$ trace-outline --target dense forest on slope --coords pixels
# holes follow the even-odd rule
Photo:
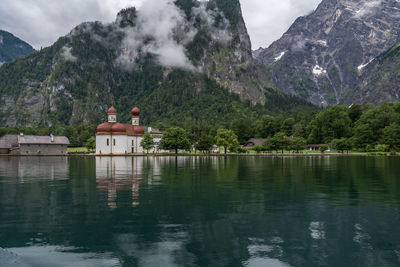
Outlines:
[[[5,62],[10,62],[16,59],[16,58],[23,57],[33,52],[34,50],[32,46],[16,37],[12,34],[8,32],[1,30],[0,31],[0,65]]]
[[[105,120],[107,107],[114,105],[119,112],[119,121],[128,122],[130,118],[129,112],[133,106],[139,106],[142,110],[142,121],[145,125],[160,122],[168,123],[172,120],[206,120],[212,123],[230,121],[239,116],[247,116],[257,118],[265,114],[315,110],[314,106],[299,98],[285,95],[271,82],[266,68],[254,64],[251,53],[251,45],[241,14],[239,0],[215,0],[204,2],[189,0],[177,0],[176,7],[166,6],[168,12],[161,11],[177,26],[169,34],[157,33],[158,24],[151,20],[155,17],[130,7],[121,11],[114,23],[104,24],[97,22],[82,23],[51,46],[11,63],[4,64],[0,69],[0,120],[2,125],[44,127],[54,125],[87,125],[100,123]],[[174,14],[170,19],[167,12]]]

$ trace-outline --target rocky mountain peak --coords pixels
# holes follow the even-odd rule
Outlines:
[[[307,16],[299,17],[282,37],[267,48],[256,51],[254,55],[257,62],[271,67],[274,78],[280,88],[289,93],[301,96],[316,104],[323,105],[342,103],[347,92],[355,87],[356,82],[366,66],[376,57],[399,41],[400,27],[399,21],[400,17],[400,0],[323,0],[314,12]]]

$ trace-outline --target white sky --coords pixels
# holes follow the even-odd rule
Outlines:
[[[114,20],[117,12],[122,8],[134,5],[140,7],[142,0],[25,0],[1,0],[0,9],[0,29],[8,31],[20,38],[29,43],[37,49],[50,45],[56,41],[58,37],[65,35],[74,27],[84,21],[92,21],[96,20],[110,22]],[[252,41],[253,49],[257,49],[259,46],[266,47],[275,40],[279,38],[289,27],[297,17],[308,14],[317,7],[321,0],[240,0],[242,6],[243,14]]]

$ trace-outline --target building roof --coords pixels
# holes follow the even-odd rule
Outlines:
[[[162,132],[161,130],[146,126],[143,126],[144,130],[144,132],[150,132],[152,134],[163,134],[163,130]]]
[[[1,148],[5,148],[9,149],[13,147],[18,146],[18,135],[6,135],[0,138],[0,150]]]
[[[52,142],[52,137],[50,136],[42,136],[22,135],[24,136],[19,135],[18,138],[18,143],[21,144],[39,144],[54,145],[52,144],[61,145],[69,145],[70,143],[68,138],[64,136],[54,136]]]
[[[262,146],[264,142],[266,139],[257,138],[253,138],[249,140],[245,143],[245,146],[247,146],[251,144],[256,145]]]

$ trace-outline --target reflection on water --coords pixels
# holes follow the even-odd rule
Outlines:
[[[0,162],[0,246],[18,255],[31,266],[265,266],[395,266],[400,264],[400,176],[400,159],[387,157],[227,157],[59,157],[46,158],[32,157],[1,157]]]

